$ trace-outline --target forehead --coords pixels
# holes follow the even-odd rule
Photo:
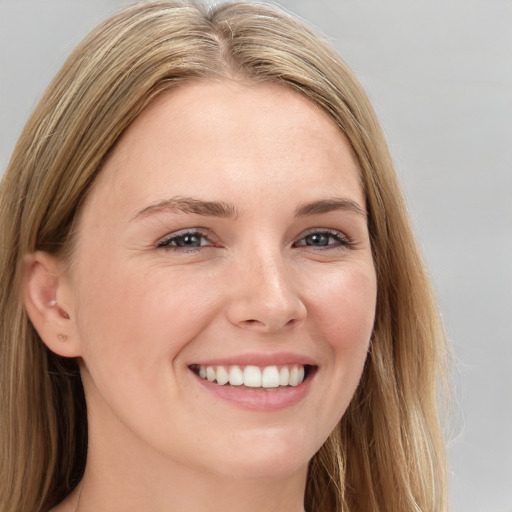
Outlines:
[[[157,200],[171,188],[173,195],[202,196],[209,191],[225,196],[228,201],[231,195],[250,190],[252,195],[262,191],[267,195],[273,190],[286,189],[292,194],[300,190],[313,194],[325,194],[331,189],[331,195],[345,194],[347,187],[364,208],[364,200],[359,182],[359,175],[351,147],[346,138],[330,116],[303,95],[282,85],[266,83],[244,83],[228,80],[189,83],[162,94],[145,109],[125,133],[107,161],[90,195],[96,197],[101,189],[115,191],[130,202]]]

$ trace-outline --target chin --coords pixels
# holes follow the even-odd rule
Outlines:
[[[311,459],[322,444],[324,439],[315,444],[311,442],[311,438],[299,429],[295,430],[276,428],[255,432],[238,434],[232,439],[230,451],[224,455],[221,472],[237,479],[266,479],[279,480],[306,470]]]

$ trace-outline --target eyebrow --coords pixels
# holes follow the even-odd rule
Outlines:
[[[346,198],[333,197],[331,198],[305,203],[297,207],[295,215],[298,217],[322,214],[337,210],[352,211],[366,219],[367,217],[367,212],[358,204],[356,202]]]
[[[163,211],[171,211],[183,213],[188,213],[206,216],[227,217],[237,217],[237,211],[234,206],[224,202],[214,201],[205,201],[189,197],[174,197],[159,201],[148,206],[137,212],[131,220],[135,220],[140,218],[144,218],[156,213]]]
[[[209,216],[229,218],[238,216],[238,211],[234,205],[220,201],[206,201],[190,197],[174,197],[156,202],[138,211],[130,221],[147,217],[162,211],[172,211],[182,213],[188,213],[205,216]],[[366,211],[355,202],[349,199],[334,197],[310,202],[299,205],[295,211],[295,216],[298,217],[317,215],[339,210],[354,212],[366,219],[367,215]]]

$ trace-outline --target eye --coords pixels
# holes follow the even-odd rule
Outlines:
[[[198,230],[187,230],[171,234],[164,239],[158,242],[158,248],[181,250],[195,250],[201,247],[209,246],[213,245],[205,233]]]
[[[331,249],[343,247],[347,248],[351,246],[352,242],[341,232],[332,230],[318,230],[306,234],[293,245],[298,246],[325,249]]]

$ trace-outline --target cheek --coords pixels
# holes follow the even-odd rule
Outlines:
[[[85,380],[88,402],[100,407],[107,403],[124,423],[137,426],[138,431],[151,435],[161,435],[165,439],[164,426],[175,422],[172,416],[166,417],[164,411],[173,411],[181,396],[180,380],[175,378],[180,354],[191,341],[195,339],[214,314],[215,298],[205,294],[201,280],[194,280],[180,270],[161,267],[140,268],[113,266],[83,273],[82,294],[79,310],[79,329],[84,349]],[[145,417],[153,417],[160,426],[152,433],[151,422],[141,421]]]
[[[309,309],[315,319],[315,325],[321,330],[322,336],[330,345],[336,356],[338,352],[344,353],[359,352],[367,350],[374,324],[376,301],[376,279],[373,265],[368,265],[364,268],[345,272],[333,272],[324,277],[316,288],[318,290],[310,299]]]
[[[328,273],[324,267],[321,275],[317,275],[316,285],[309,287],[308,302],[308,313],[311,338],[325,347],[324,356],[321,362],[322,368],[318,375],[321,386],[321,397],[319,401],[322,405],[316,413],[319,430],[318,439],[325,439],[343,416],[358,386],[366,360],[375,317],[376,295],[376,278],[372,262],[364,265],[347,268],[333,268]]]
[[[135,261],[125,264],[104,264],[101,268],[84,265],[78,287],[81,291],[78,303],[77,317],[79,330],[85,349],[84,358],[86,362],[100,355],[106,365],[114,359],[116,368],[131,366],[141,372],[157,364],[169,364],[182,348],[208,324],[215,313],[215,308],[219,301],[205,289],[203,279],[193,279],[180,269],[161,266],[142,267]]]
[[[358,386],[366,360],[375,317],[376,295],[376,279],[373,265],[349,272],[334,272],[323,280],[315,299],[310,305],[310,311],[315,320],[314,325],[318,330],[315,334],[317,339],[322,339],[327,349],[327,357],[324,361],[326,380],[322,400],[329,415],[328,426],[332,429],[339,421],[345,412]]]

